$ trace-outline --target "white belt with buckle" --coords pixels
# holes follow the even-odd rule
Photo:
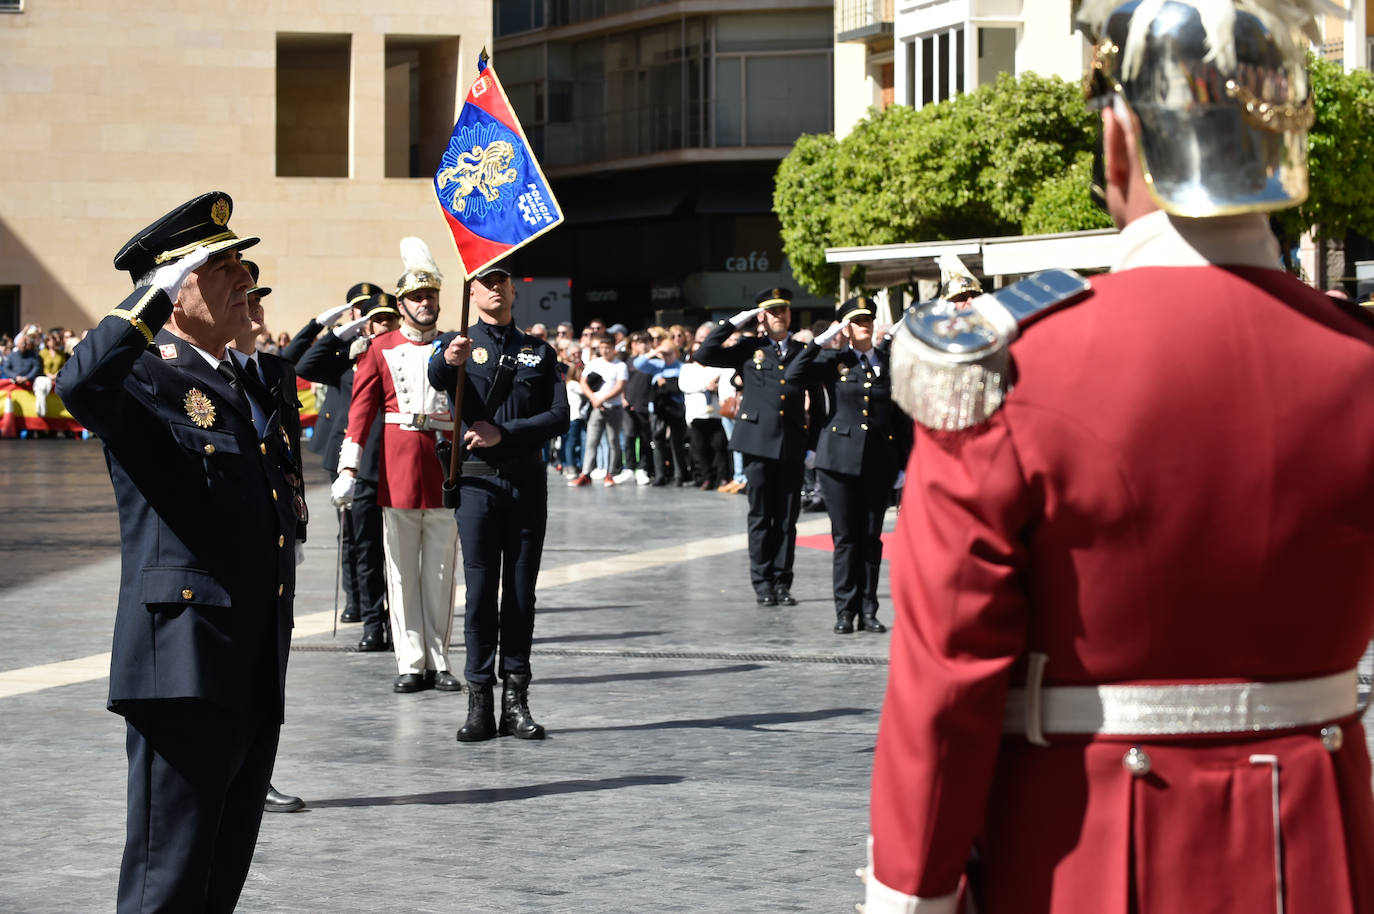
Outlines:
[[[416,413],[385,413],[385,420],[386,424],[400,425],[410,430],[418,430],[435,429],[445,431],[451,431],[453,426],[451,418],[443,414],[435,415]]]
[[[1089,734],[1129,736],[1247,733],[1311,726],[1354,714],[1357,710],[1357,670],[1353,669],[1326,676],[1292,681],[1149,685],[1041,686],[1045,655],[1032,654],[1027,687],[1010,689],[1003,725],[1003,733],[1024,733],[1032,744],[1048,745],[1044,734]]]

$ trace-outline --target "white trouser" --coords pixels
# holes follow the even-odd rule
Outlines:
[[[400,509],[383,507],[383,538],[386,566],[386,576],[396,660],[400,673],[421,673],[426,670],[445,671],[449,669],[448,649],[453,621],[454,579],[457,533],[452,511],[447,509]]]
[[[41,374],[33,379],[33,392],[36,402],[36,414],[40,417],[46,417],[47,405],[47,399],[53,388],[53,381],[45,375]]]

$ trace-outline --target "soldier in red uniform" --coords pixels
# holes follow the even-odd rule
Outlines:
[[[1374,813],[1370,765],[1356,702],[1356,665],[1374,626],[1374,435],[1374,323],[1283,272],[1265,214],[1306,197],[1305,131],[1311,120],[1300,23],[1247,3],[1230,17],[1172,0],[1121,5],[1087,0],[1078,15],[1095,46],[1090,95],[1101,107],[1104,203],[1122,231],[1115,268],[1074,297],[1070,274],[1049,275],[956,306],[939,301],[912,309],[893,340],[893,393],[918,422],[891,565],[896,620],[872,786],[866,913],[1173,914],[1184,912],[1374,913]]]
[[[339,475],[333,491],[335,505],[349,503],[362,450],[373,422],[383,422],[377,500],[383,511],[383,538],[387,575],[387,591],[399,675],[393,686],[396,692],[414,692],[432,688],[460,692],[462,683],[449,672],[448,650],[453,618],[453,580],[457,538],[450,514],[442,505],[443,470],[435,453],[436,435],[453,430],[449,397],[430,383],[427,374],[439,312],[440,274],[422,240],[408,237],[400,244],[406,271],[398,282],[397,297],[403,320],[400,329],[377,336],[356,365],[347,435],[340,450]]]

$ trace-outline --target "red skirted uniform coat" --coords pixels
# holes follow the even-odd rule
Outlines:
[[[1351,670],[1374,632],[1374,327],[1283,272],[1252,267],[1142,267],[1096,278],[1091,296],[1039,320],[1011,348],[1015,383],[1001,410],[976,428],[941,432],[918,427],[891,561],[896,621],[872,787],[872,877],[892,891],[886,910],[953,910],[963,877],[982,914],[1189,914],[1275,911],[1280,878],[1287,914],[1374,913],[1374,805],[1364,733],[1355,714],[1343,718],[1344,746],[1329,752],[1313,727],[1247,736],[1134,738],[1050,735],[1048,749],[1001,731],[1008,688],[1024,681],[1027,652],[1045,653],[1044,686],[1294,680]],[[1251,755],[1278,757],[1282,868],[1274,835],[1272,768]],[[1150,774],[1133,777],[1122,757],[1134,745],[1149,753]],[[937,901],[904,907],[897,893]]]
[[[378,335],[357,363],[348,420],[348,429],[339,466],[356,468],[360,444],[366,441],[373,421],[385,421],[380,455],[377,503],[383,507],[406,509],[434,509],[442,507],[442,489],[446,471],[435,454],[436,432],[432,423],[451,429],[451,407],[447,394],[432,387],[426,373],[433,350],[432,341],[418,342],[407,337],[405,328]]]

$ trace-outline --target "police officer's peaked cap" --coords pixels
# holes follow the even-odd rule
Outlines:
[[[114,267],[129,272],[135,282],[156,267],[183,257],[198,247],[205,246],[212,255],[226,250],[247,248],[259,242],[257,237],[239,237],[229,229],[228,222],[233,208],[232,199],[224,192],[210,192],[199,196],[179,206],[140,231],[124,245],[114,258]]]
[[[242,265],[248,270],[253,281],[253,286],[248,290],[248,294],[257,294],[261,297],[264,297],[271,293],[271,287],[262,287],[258,285],[260,274],[260,268],[256,263],[245,259]]]
[[[840,321],[849,320],[866,316],[871,318],[876,316],[876,309],[873,301],[865,296],[856,296],[845,301],[838,306],[837,310],[836,319]]]
[[[395,296],[379,291],[369,297],[365,309],[365,318],[374,320],[390,317],[398,318],[401,316],[397,306],[397,300]]]
[[[506,267],[496,264],[492,264],[480,270],[474,274],[474,278],[481,279],[493,274],[498,273],[508,276],[512,275]]]
[[[756,298],[756,303],[759,307],[766,308],[790,306],[792,299],[792,290],[785,288],[773,287],[761,291]]]
[[[351,306],[360,306],[377,294],[384,294],[382,287],[372,283],[362,282],[351,287],[345,295],[346,303]]]

